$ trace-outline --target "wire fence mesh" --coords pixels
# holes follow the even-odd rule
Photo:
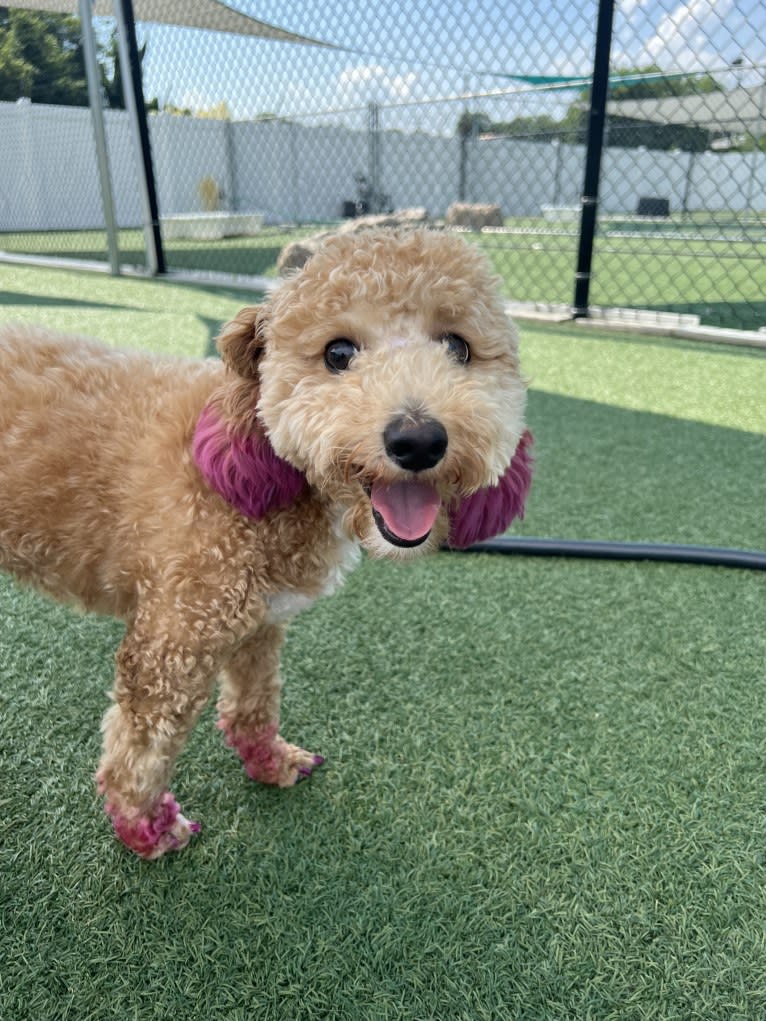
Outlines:
[[[556,0],[543,7],[522,2],[360,4],[354,0],[239,0],[237,10],[249,16],[233,23],[224,4],[166,0],[162,24],[141,20],[142,4],[134,0],[162,231],[168,267],[272,275],[285,244],[369,214],[409,212],[438,225],[474,230],[514,300],[567,309],[573,300],[597,8],[596,0]],[[766,10],[759,0],[652,0],[622,0],[615,12],[591,299],[595,306],[697,316],[704,324],[753,329],[766,323]],[[104,222],[86,91],[70,85],[83,77],[76,22],[47,13],[0,7],[0,37],[17,39],[16,49],[0,45],[0,250],[106,259]],[[122,262],[143,262],[142,208],[112,18],[95,16],[109,158]],[[42,73],[30,40],[45,29],[64,56]],[[23,57],[9,68],[6,52]]]

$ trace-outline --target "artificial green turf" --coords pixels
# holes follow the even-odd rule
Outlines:
[[[130,856],[112,839],[91,783],[120,624],[74,613],[0,580],[0,1017],[25,1021],[195,1018],[215,1019],[571,1019],[743,1021],[766,1016],[766,817],[764,799],[766,712],[766,576],[758,572],[662,565],[441,554],[406,566],[366,561],[336,596],[317,605],[292,625],[285,651],[284,734],[329,757],[325,767],[293,791],[253,786],[205,713],[182,758],[174,791],[204,831],[184,853],[149,864]],[[523,360],[533,384],[528,418],[536,436],[537,476],[522,531],[542,535],[703,542],[765,548],[766,357],[754,352],[561,329],[522,328]],[[0,268],[0,280],[15,296],[1,311],[126,343],[203,354],[217,321],[248,297],[168,284]]]
[[[260,298],[238,291],[177,284],[166,280],[161,286],[155,281],[132,277],[114,278],[96,273],[78,273],[66,270],[48,271],[0,263],[0,321],[30,321],[55,329],[98,337],[112,344],[191,356],[202,356],[213,352],[213,339],[220,326],[242,306]]]
[[[234,274],[261,275],[273,275],[276,270],[276,261],[283,246],[298,236],[315,233],[324,226],[317,224],[304,228],[290,229],[266,228],[253,237],[228,237],[219,241],[171,240],[163,244],[167,266],[172,270],[204,270]],[[0,234],[0,249],[25,255],[50,256],[100,262],[108,262],[108,245],[106,231],[61,231],[57,232],[25,232]],[[133,229],[118,231],[118,244],[120,263],[125,266],[142,267],[146,265],[145,243],[142,231]]]
[[[626,222],[621,233],[611,234],[609,220],[605,220],[595,242],[590,304],[699,315],[704,324],[757,331],[766,321],[766,238],[760,225],[719,227],[715,222],[700,216],[697,221],[669,222],[665,225]],[[476,241],[486,250],[503,282],[506,295],[517,300],[569,305],[573,301],[578,238],[575,223],[566,231],[538,218],[507,220],[514,233],[475,235]],[[165,245],[166,262],[172,270],[209,270],[237,274],[274,275],[279,251],[288,241],[326,229],[327,224],[312,224],[291,229],[267,228],[254,237],[227,238],[217,242],[171,241]],[[22,253],[106,261],[106,234],[99,231],[0,234],[0,249]],[[120,256],[126,265],[145,265],[142,232],[135,230],[119,231]]]

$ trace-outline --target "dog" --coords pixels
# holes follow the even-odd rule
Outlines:
[[[509,320],[483,255],[457,235],[420,229],[332,237],[261,305],[244,308],[217,337],[221,358],[193,361],[115,350],[89,340],[18,325],[0,329],[0,567],[58,599],[125,620],[127,629],[116,655],[116,679],[102,727],[103,749],[96,780],[117,837],[147,860],[184,847],[201,827],[183,815],[169,788],[175,760],[219,680],[218,725],[254,780],[286,787],[308,776],[324,759],[284,740],[279,732],[280,652],[288,620],[316,599],[334,591],[365,550],[371,556],[405,560],[443,546],[465,547],[504,530],[523,510],[531,476],[530,434],[525,426],[526,383],[520,370],[517,331]]]

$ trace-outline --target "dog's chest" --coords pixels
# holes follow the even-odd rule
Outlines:
[[[268,598],[267,623],[285,623],[312,605],[318,597],[306,595],[295,591],[284,591]]]
[[[340,520],[333,529],[337,539],[337,555],[330,563],[318,590],[314,589],[311,593],[301,591],[300,587],[292,587],[271,594],[267,599],[268,611],[266,620],[270,623],[285,623],[311,606],[317,599],[331,594],[339,588],[348,573],[356,567],[361,555],[359,545],[342,532]]]

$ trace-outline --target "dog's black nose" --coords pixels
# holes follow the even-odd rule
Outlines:
[[[441,423],[433,419],[421,419],[404,416],[400,416],[392,420],[385,428],[383,436],[386,451],[391,460],[404,469],[417,472],[432,468],[441,461],[447,449],[448,439],[446,430]]]

